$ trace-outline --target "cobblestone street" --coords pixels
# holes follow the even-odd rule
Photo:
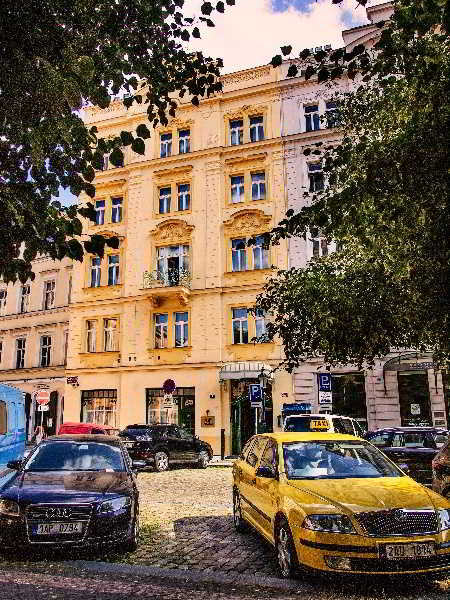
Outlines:
[[[139,549],[124,559],[128,562],[171,568],[186,569],[192,568],[213,571],[246,573],[253,575],[278,576],[272,548],[253,533],[244,535],[235,532],[232,517],[232,474],[230,468],[211,467],[207,469],[175,469],[161,473],[146,472],[139,474],[138,479],[141,494],[140,501],[143,538]]]

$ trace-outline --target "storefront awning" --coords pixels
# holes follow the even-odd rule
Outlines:
[[[222,366],[219,373],[219,381],[222,381],[234,379],[257,379],[263,369],[266,376],[270,379],[273,377],[271,366],[265,363],[255,362],[230,362],[232,363],[227,363]]]

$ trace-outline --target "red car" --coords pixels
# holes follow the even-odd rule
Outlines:
[[[62,424],[59,429],[58,435],[65,434],[99,434],[115,436],[119,434],[119,429],[107,425],[103,425],[92,423],[82,423],[68,422]]]

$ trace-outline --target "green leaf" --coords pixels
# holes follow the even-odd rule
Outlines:
[[[136,132],[138,136],[144,139],[146,139],[150,138],[150,134],[151,135],[149,130],[145,124],[139,124],[136,129]]]
[[[143,155],[145,154],[145,143],[143,139],[139,138],[135,138],[133,141],[132,146],[131,146],[133,151],[138,154]]]
[[[281,65],[283,60],[281,55],[275,55],[272,59],[270,64],[275,68]]]
[[[288,56],[292,51],[292,46],[290,45],[285,45],[287,46],[282,46],[281,49],[283,56]]]
[[[298,68],[296,65],[292,64],[289,68],[287,73],[287,77],[293,77],[297,76],[298,72]]]
[[[130,132],[126,131],[121,131],[120,136],[121,141],[122,145],[127,146],[133,143],[133,136]]]
[[[109,157],[109,160],[112,165],[118,167],[123,165],[124,157],[122,150],[119,148],[114,148]]]

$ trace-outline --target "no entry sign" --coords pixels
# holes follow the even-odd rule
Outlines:
[[[50,399],[50,392],[49,390],[41,389],[36,392],[36,402],[41,405],[45,405],[49,403]]]

